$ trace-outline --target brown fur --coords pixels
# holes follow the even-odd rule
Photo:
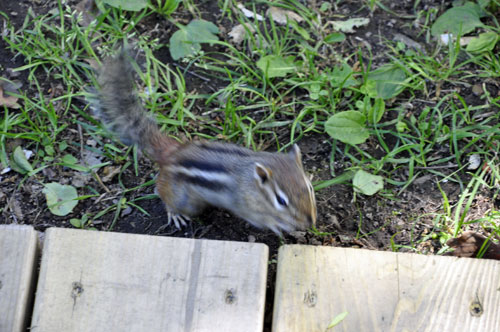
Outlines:
[[[138,96],[134,85],[133,74],[133,68],[126,52],[124,50],[115,57],[108,59],[104,62],[99,74],[98,80],[99,88],[99,103],[97,106],[96,115],[115,133],[119,136],[123,143],[130,145],[136,144],[156,162],[161,163],[166,161],[168,157],[179,145],[177,141],[161,133],[154,119],[147,114]]]

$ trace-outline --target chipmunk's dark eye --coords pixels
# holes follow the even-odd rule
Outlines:
[[[276,194],[276,198],[278,203],[283,206],[287,206],[288,205],[286,200],[282,197],[280,195]]]

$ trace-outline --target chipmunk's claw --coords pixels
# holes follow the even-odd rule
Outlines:
[[[189,217],[169,211],[167,211],[167,225],[171,225],[172,221],[177,229],[181,229],[183,227],[187,226],[187,222],[192,221]]]

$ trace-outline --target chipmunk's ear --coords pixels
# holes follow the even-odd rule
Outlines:
[[[255,163],[254,178],[258,181],[259,185],[263,185],[267,183],[271,177],[272,173],[270,169],[259,163]]]
[[[297,144],[294,144],[288,154],[291,156],[291,157],[297,164],[298,165],[302,167],[301,153],[300,149]]]

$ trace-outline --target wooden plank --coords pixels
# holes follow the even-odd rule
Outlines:
[[[13,332],[24,331],[28,325],[31,308],[34,289],[35,274],[37,265],[38,243],[36,231],[31,226],[11,225],[0,225],[0,331],[6,331]]]
[[[279,252],[273,321],[273,332],[314,331],[326,331],[333,318],[347,310],[347,317],[333,329],[337,331],[500,331],[500,261],[371,251],[358,249],[290,245],[281,247]]]
[[[262,331],[268,255],[268,248],[263,244],[174,238],[53,228],[48,230],[46,235],[31,329],[35,332],[63,331],[67,332],[80,331],[177,331]]]

